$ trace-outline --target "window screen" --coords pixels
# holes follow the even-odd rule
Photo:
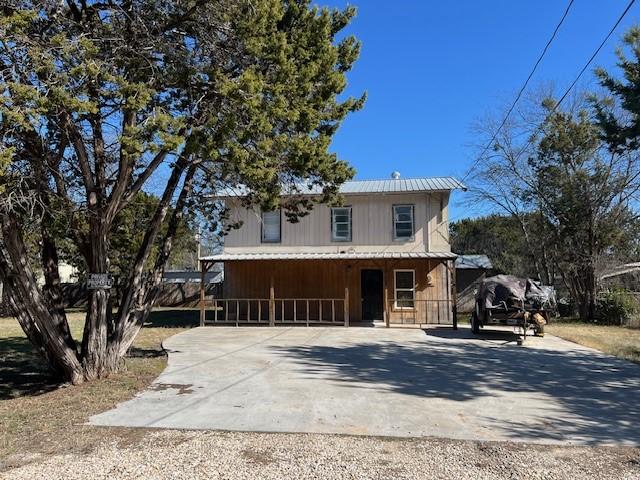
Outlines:
[[[415,300],[415,270],[395,270],[395,308],[414,308]]]
[[[407,240],[412,238],[414,233],[414,205],[396,205],[393,207],[394,227],[394,239],[399,240]]]
[[[275,211],[262,213],[262,242],[271,243],[276,243],[281,241],[281,218],[280,209]]]
[[[332,241],[351,241],[352,237],[351,207],[341,207],[337,208],[332,208],[331,211],[332,235]]]

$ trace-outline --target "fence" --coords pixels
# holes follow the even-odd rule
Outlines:
[[[216,324],[246,325],[255,324],[275,325],[280,324],[319,325],[348,325],[348,306],[346,298],[264,298],[238,299],[213,299],[206,304],[201,314],[201,325]]]
[[[434,300],[430,299],[389,299],[387,311],[390,317],[390,324],[400,324],[452,325],[457,328],[456,310],[452,299],[438,299]]]

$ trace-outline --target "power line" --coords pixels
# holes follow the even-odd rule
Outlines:
[[[636,1],[637,0],[631,0],[618,18],[613,26],[580,71],[574,80],[570,84],[558,101],[551,110],[551,113],[555,112],[566,98],[574,87],[609,39]],[[492,143],[505,122],[503,120],[503,123],[493,136],[491,141],[485,148],[464,177],[463,176],[463,181],[468,177],[472,170],[479,162]],[[529,140],[522,150],[523,151],[532,144],[534,135],[531,135]],[[543,129],[542,125],[539,125],[535,131],[534,134]]]
[[[474,163],[462,179],[464,181],[493,144],[497,136],[506,123],[508,119],[529,83],[534,74],[556,36],[560,28],[568,14],[575,0],[570,0],[560,20],[556,26],[552,34],[534,65],[531,71],[519,91],[497,130],[496,130],[491,139],[484,148]]]
[[[613,26],[577,75],[552,109],[550,113],[554,113],[575,86],[581,77],[603,47],[619,25],[636,1],[637,0],[631,0],[618,18]],[[544,124],[540,124],[530,136],[528,141],[520,151],[520,152],[524,152],[527,148],[533,144],[535,135],[543,129]],[[476,161],[463,180],[469,175],[472,169],[481,159],[480,156]]]
[[[592,62],[609,39],[635,2],[637,0],[631,0],[616,22],[610,30],[604,39],[583,67],[577,76],[569,86],[559,100],[555,105],[552,112],[556,110],[559,106],[565,99],[570,92],[575,86],[581,77]]]

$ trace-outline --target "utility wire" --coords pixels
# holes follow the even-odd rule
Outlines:
[[[564,101],[584,73],[611,36],[629,11],[636,1],[637,0],[630,0],[630,1],[608,33],[572,82],[551,110],[551,113],[555,112],[563,101]],[[535,130],[525,145],[520,151],[523,152],[530,146],[533,144],[535,134],[543,129],[543,124],[540,124]],[[462,180],[466,179],[473,169],[482,158],[481,155],[474,163],[467,173]],[[492,137],[492,143],[497,134]],[[487,148],[484,149],[482,155],[486,152]]]
[[[583,67],[577,76],[569,86],[551,111],[554,112],[565,99],[570,92],[575,86],[581,77],[606,43],[609,39],[635,2],[637,0],[631,0],[616,22],[610,30],[606,36],[592,55]]]
[[[470,174],[475,167],[481,160],[485,154],[493,144],[497,136],[506,123],[508,119],[529,83],[534,74],[556,36],[560,28],[568,14],[575,0],[570,0],[560,20],[556,26],[552,34],[534,65],[531,71],[519,91],[497,130],[496,130],[491,139],[483,149],[477,159],[467,172],[462,179],[463,182]]]

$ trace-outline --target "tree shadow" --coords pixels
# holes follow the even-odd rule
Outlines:
[[[166,310],[155,310],[151,311],[148,318],[144,324],[144,328],[193,328],[200,325],[199,314],[200,316],[199,310],[191,310],[170,309]]]
[[[0,337],[0,400],[6,400],[23,396],[35,396],[52,391],[59,387],[63,382],[51,372],[46,363],[34,349],[26,337],[13,336],[15,337]],[[161,310],[152,312],[142,328],[182,328],[199,326],[199,312],[195,310]],[[127,354],[127,358],[157,358],[167,355],[160,346],[156,348],[143,348],[132,346]]]
[[[570,439],[587,443],[640,443],[640,404],[637,400],[640,393],[640,366],[603,355],[579,349],[565,351],[517,346],[509,342],[466,341],[466,333],[443,330],[437,332],[429,331],[425,341],[398,342],[382,341],[337,346],[311,345],[276,348],[277,353],[294,359],[301,367],[304,375],[320,376],[342,384],[347,388],[364,388],[415,396],[465,402],[484,397],[514,393],[522,404],[508,406],[519,412],[508,419],[494,411],[480,412],[484,419],[513,438]],[[523,398],[543,399],[545,406],[543,423],[527,421],[528,407],[540,414],[540,405]],[[485,336],[508,340],[511,332],[490,332]]]
[[[39,395],[56,389],[60,384],[59,379],[53,375],[42,358],[34,351],[30,342],[25,337],[6,337],[0,339],[0,400],[5,400],[27,395]]]
[[[155,348],[143,348],[132,346],[127,353],[127,358],[143,358],[143,359],[164,357],[168,354],[161,347]]]

